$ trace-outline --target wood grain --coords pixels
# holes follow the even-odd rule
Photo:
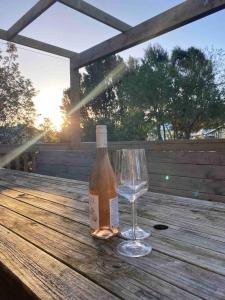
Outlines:
[[[57,55],[68,58],[74,57],[78,54],[76,52],[72,51],[56,46],[46,43],[39,41],[35,39],[29,38],[22,35],[17,35],[13,38],[12,42],[28,47]],[[8,39],[6,30],[0,29],[0,39],[7,41]]]
[[[21,31],[31,23],[45,11],[57,1],[55,0],[40,0],[27,12],[14,24],[9,28],[7,32],[7,36],[8,40],[10,40],[14,37]]]
[[[10,211],[0,207],[0,211],[3,216],[3,225],[9,228],[31,242],[50,254],[56,257],[74,269],[75,269],[90,279],[99,282],[99,284],[111,290],[115,294],[124,299],[138,299],[142,295],[148,295],[149,299],[156,299],[161,296],[168,297],[172,296],[175,298],[181,296],[187,299],[191,297],[187,293],[183,293],[179,288],[174,287],[151,275],[142,271],[127,263],[114,254],[111,249],[107,250],[112,252],[110,260],[106,252],[101,250],[101,242],[97,245],[99,249],[99,252],[89,246],[74,240],[41,225],[33,222]],[[124,286],[124,278],[126,281],[126,286]],[[102,267],[107,263],[107,267]]]
[[[61,3],[66,5],[73,9],[78,11],[86,15],[111,27],[122,32],[123,32],[131,28],[131,26],[111,15],[86,2],[81,0],[59,0]]]
[[[225,208],[224,204],[172,196],[148,192],[139,202],[138,209],[139,217],[138,221],[141,226],[146,226],[151,229],[152,235],[149,240],[154,250],[150,255],[142,258],[132,259],[118,256],[115,250],[121,239],[115,238],[107,242],[93,239],[89,234],[88,217],[88,183],[17,171],[2,169],[0,173],[0,225],[11,233],[8,238],[11,243],[17,238],[22,239],[29,248],[31,254],[33,247],[38,249],[37,261],[39,266],[40,253],[56,261],[88,281],[104,291],[108,291],[121,299],[223,299],[225,295],[225,247],[224,216]],[[130,208],[124,200],[120,202],[120,217],[122,226],[130,223]],[[157,231],[153,226],[160,223],[168,224],[169,229],[162,231]],[[26,281],[26,277],[17,276],[29,290],[30,286]],[[92,299],[98,299],[97,294],[93,294]],[[34,288],[35,294],[41,293]],[[22,254],[23,249],[19,249]],[[55,270],[50,271],[55,274]]]
[[[225,5],[225,1],[221,0],[207,1],[201,0],[197,1],[193,0],[188,0],[144,22],[137,25],[123,33],[109,39],[97,45],[86,50],[81,53],[78,60],[75,60],[76,66],[74,67],[82,67],[91,63],[96,60],[104,57],[121,51],[141,43],[148,40],[156,37],[187,24],[202,18],[219,10],[224,9]]]
[[[119,270],[124,276],[124,271],[131,273],[126,273],[128,277],[132,276],[131,267],[126,266],[125,262],[118,261],[114,258],[115,254],[114,250],[116,246],[116,241],[112,244],[103,242],[95,242],[88,234],[89,229],[85,226],[81,227],[66,221],[67,228],[64,232],[64,236],[60,236],[57,232],[53,232],[47,228],[34,223],[7,210],[1,208],[2,221],[5,226],[22,235],[27,239],[38,245],[59,258],[64,260],[78,268],[82,265],[82,271],[87,272],[88,276],[95,276],[96,271],[100,280],[100,275],[105,269],[101,270],[95,268],[95,272],[90,272],[91,262],[95,257],[95,252],[87,248],[83,244],[89,244],[93,247],[104,252],[110,253],[110,264],[108,259],[103,252],[98,260],[98,266],[104,266],[107,261],[107,274],[104,271],[103,275],[110,274],[110,281],[115,271],[117,275]],[[146,257],[142,263],[139,259],[132,261],[128,258],[126,261],[137,267],[141,266],[144,271],[168,281],[186,289],[195,294],[204,294],[206,299],[210,299],[209,295],[217,297],[223,293],[221,281],[222,279],[220,276],[211,274],[211,278],[216,277],[217,286],[217,290],[208,288],[206,293],[205,288],[208,284],[208,276],[206,271],[197,268],[180,261],[172,263],[173,259],[156,252],[148,259]],[[49,214],[42,217],[54,230],[57,228],[62,231],[64,226],[64,222],[60,221],[61,225],[57,226],[51,222],[52,218],[48,220]],[[202,291],[198,291],[200,282],[198,280],[198,286],[193,282],[197,282],[191,275],[194,271],[197,277],[201,271],[201,285],[205,286]],[[75,240],[81,240],[82,244],[69,240],[65,235],[69,233]],[[86,257],[84,262],[80,253],[90,254],[92,258]],[[33,209],[34,215],[29,212],[29,217],[38,218],[38,214]],[[144,283],[145,279],[154,282],[154,278],[149,278],[146,273],[142,282]],[[142,275],[137,269],[134,273],[135,279]],[[166,268],[166,272],[162,269],[157,267],[159,263]],[[118,294],[118,280],[116,280],[115,290]],[[191,285],[186,288],[184,283],[188,280]],[[101,284],[107,284],[107,277],[103,281],[101,278]],[[173,266],[176,266],[178,271],[174,272]],[[184,271],[190,269],[190,273],[185,274]],[[167,286],[167,294],[172,292]],[[112,289],[114,286],[113,281],[110,283]],[[23,205],[21,205],[24,213],[26,214]],[[128,299],[131,299],[127,293]],[[88,264],[86,267],[85,260]],[[62,241],[59,244],[58,240]],[[114,268],[115,265],[119,267]],[[186,297],[185,294],[181,296]]]
[[[91,299],[95,298],[104,299],[108,296],[111,300],[116,298],[106,291],[60,262],[26,241],[20,237],[2,226],[0,226],[0,259],[2,263],[30,289],[40,299]]]
[[[82,224],[88,225],[88,217],[86,213],[81,211],[75,211],[68,207],[60,208],[60,205],[47,205],[41,201],[36,204],[34,200],[32,206],[28,196],[20,196],[12,202],[9,198],[5,196],[1,196],[1,204],[22,214],[26,211],[26,215],[31,213],[33,208],[31,206],[42,208],[43,216],[46,216],[46,212],[43,211],[43,209],[54,214],[56,214]],[[189,235],[188,240],[192,243],[191,247],[196,246],[196,253],[189,257],[188,250],[183,253],[184,251],[177,251],[178,258],[187,259],[187,258],[194,263],[208,268],[211,270],[215,270],[215,268],[218,268],[218,272],[223,272],[220,267],[222,262],[219,258],[219,263],[216,263],[216,257],[220,258],[222,259],[223,255],[221,257],[215,253],[215,260],[209,264],[208,260],[208,256],[211,256],[210,252],[211,250],[205,253],[204,247],[198,248],[201,244],[201,239],[196,239],[193,235]],[[171,213],[168,209],[160,207],[159,210],[157,206],[151,205],[152,206],[147,206],[142,210],[140,210],[141,215],[146,219],[149,218],[156,214],[161,218],[165,220],[171,219],[175,219],[179,222],[183,217],[186,213],[186,211],[176,209],[176,213]],[[200,221],[204,222],[207,230],[207,225],[210,227],[214,227],[219,229],[220,224],[224,224],[224,218],[217,218],[212,224],[212,221],[202,214],[200,215],[193,213],[189,212],[189,218],[186,220],[190,222],[188,223],[196,224],[196,227],[199,226],[199,219],[201,215]],[[174,238],[172,234],[167,241],[167,250],[171,252],[174,251],[175,253],[173,242]],[[160,243],[164,242],[165,237],[161,236],[159,241],[156,242],[157,245],[163,245]],[[181,248],[182,243],[179,237],[176,241],[176,246]],[[31,205],[23,205],[18,201],[24,201]],[[183,232],[179,235],[187,238],[186,234]],[[200,257],[204,262],[203,266],[201,263]],[[214,240],[211,245],[216,245]],[[185,242],[186,248],[190,247]],[[208,241],[208,238],[206,238],[206,245]],[[210,248],[214,246],[207,246]],[[214,247],[212,250],[216,251]],[[184,244],[185,240],[182,241]],[[168,248],[168,244],[170,245]],[[54,224],[55,227],[55,221]]]

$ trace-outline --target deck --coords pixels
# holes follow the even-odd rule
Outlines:
[[[152,232],[149,241],[153,247],[152,253],[146,257],[138,258],[127,258],[118,256],[115,249],[120,239],[115,238],[109,241],[94,240],[89,234],[88,217],[88,187],[86,182],[40,175],[17,171],[0,169],[0,299],[85,299],[174,299],[178,300],[191,299],[225,299],[225,204],[156,193],[148,193],[138,202],[139,223],[149,226]],[[120,204],[120,215],[122,224],[128,223],[130,219],[130,207],[123,200]],[[157,224],[168,224],[168,230],[156,230],[153,226]]]

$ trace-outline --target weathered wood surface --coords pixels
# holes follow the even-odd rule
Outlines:
[[[152,193],[147,194],[138,202],[139,223],[149,227],[153,233],[149,240],[153,247],[153,252],[144,258],[132,259],[118,256],[115,250],[120,238],[115,238],[107,242],[93,239],[89,234],[88,219],[88,186],[86,182],[1,169],[0,177],[0,274],[4,273],[4,277],[8,279],[9,287],[16,283],[19,292],[32,297],[36,296],[42,299],[111,299],[186,299],[225,299],[225,234],[224,230],[225,216],[225,204]],[[122,225],[130,222],[130,208],[124,200],[120,202],[120,216]],[[164,231],[158,231],[152,227],[159,223],[167,224],[169,228]],[[16,280],[11,282],[12,274]]]
[[[56,46],[46,43],[39,41],[35,39],[29,38],[22,35],[17,35],[13,38],[12,42],[28,47],[57,55],[68,58],[74,57],[78,54],[76,52],[72,51]],[[7,41],[8,40],[7,31],[2,29],[0,29],[0,39]]]
[[[108,148],[110,151],[113,150],[127,148],[144,148],[147,152],[147,150],[154,151],[158,155],[160,155],[160,152],[168,151],[167,154],[177,155],[176,151],[185,153],[190,152],[190,154],[193,152],[199,153],[203,151],[213,155],[216,151],[218,154],[225,151],[225,139],[204,139],[202,140],[179,140],[157,141],[128,141],[108,142]],[[95,142],[81,142],[74,150],[69,143],[49,143],[39,144],[34,147],[38,146],[38,150],[42,151],[45,150],[53,150],[51,151],[60,150],[68,150],[93,151],[97,148]],[[0,144],[0,153],[5,153],[9,151],[13,150],[20,146],[19,144],[17,145]]]
[[[5,147],[1,148],[0,146],[0,167],[4,166],[5,167],[9,169],[19,170],[21,171],[30,172],[34,172],[36,168],[36,161],[38,153],[37,148],[33,147],[29,149],[28,149],[14,159],[12,161],[11,159],[10,152],[13,153],[10,151],[15,151],[16,147],[9,148]],[[9,163],[5,164],[6,160],[7,161],[11,160]]]
[[[80,53],[79,58],[75,57],[74,59],[75,67],[82,67],[91,63],[96,60],[104,57],[124,50],[148,40],[156,37],[187,24],[202,18],[208,15],[225,8],[225,0],[219,0],[209,1],[203,0],[188,0],[148,20],[133,27],[125,32],[118,35],[107,40]]]
[[[7,32],[7,36],[8,40],[10,40],[14,37],[32,22],[38,17],[51,6],[57,1],[55,0],[40,0],[28,11],[14,24],[9,28]]]
[[[86,2],[82,0],[59,0],[59,2],[66,5],[71,8],[80,12],[86,15],[111,27],[122,32],[123,32],[131,28],[131,26],[111,15]]]
[[[95,19],[124,32],[99,44],[84,51],[78,55],[71,51],[32,39],[22,36],[17,34],[33,21],[41,14],[57,1],[55,0],[39,0],[30,10],[7,31],[0,29],[0,38],[6,40],[11,40],[16,43],[58,55],[68,57],[73,59],[73,66],[77,69],[93,62],[98,59],[103,58],[111,54],[116,53],[131,47],[185,25],[209,15],[225,8],[225,0],[216,0],[212,1],[204,0],[188,0],[152,18],[133,27],[104,12],[88,3],[81,0],[57,0],[62,3],[87,15]]]
[[[213,201],[225,202],[225,146],[224,142],[219,142],[224,148],[219,151],[187,151],[167,151],[169,150],[159,151],[155,150],[158,144],[153,143],[145,143],[141,144],[133,143],[115,143],[109,144],[109,152],[113,163],[115,160],[115,154],[117,149],[126,148],[140,147],[144,146],[146,153],[149,177],[149,186],[151,191],[162,192],[169,194],[179,195]],[[91,149],[79,150],[47,150],[41,151],[37,158],[37,165],[36,172],[42,174],[69,178],[88,181],[95,158],[95,151],[91,146]],[[187,146],[196,145],[204,146],[213,143],[188,143],[184,142],[183,145],[185,150]],[[161,146],[165,149],[170,148],[167,143]],[[173,143],[180,146],[183,143]],[[217,141],[214,148],[217,149]]]
[[[79,69],[73,69],[73,67],[71,63],[71,58],[70,61],[70,93],[71,105],[72,105],[71,109],[75,109],[75,111],[71,114],[70,112],[71,127],[70,132],[71,130],[71,136],[70,138],[71,142],[71,146],[75,147],[76,146],[80,144],[80,109],[76,108],[76,104],[77,106],[80,101],[80,78]]]

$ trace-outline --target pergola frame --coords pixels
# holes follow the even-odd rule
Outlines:
[[[211,14],[221,10],[225,8],[225,0],[187,0],[176,6],[133,27],[105,12],[82,0],[40,0],[12,26],[7,31],[0,28],[0,39],[13,42],[25,46],[58,55],[70,59],[70,77],[71,99],[75,106],[80,100],[80,85],[79,68],[83,67],[97,60],[129,48],[156,37]],[[57,1],[92,18],[122,32],[121,33],[80,53],[78,53],[23,36],[18,34],[30,24]],[[71,128],[73,132],[71,142],[74,147],[80,144],[80,116],[78,111],[72,115],[72,124]]]

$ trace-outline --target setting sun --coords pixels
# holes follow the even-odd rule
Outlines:
[[[60,111],[60,107],[62,99],[62,90],[56,87],[45,87],[47,88],[42,88],[42,89],[35,98],[34,101],[37,113],[37,114],[41,114],[37,117],[36,122],[36,124],[39,125],[42,123],[44,118],[49,118],[57,130],[60,130],[62,125],[62,115]]]

